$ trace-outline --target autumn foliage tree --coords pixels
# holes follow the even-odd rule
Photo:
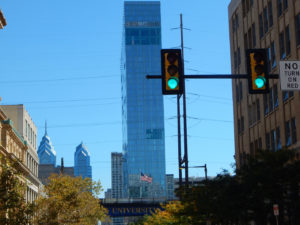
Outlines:
[[[141,224],[148,225],[190,225],[192,221],[190,216],[182,213],[184,210],[184,205],[180,203],[182,202],[176,201],[172,201],[174,202],[170,202],[166,205],[165,205],[163,210],[158,209],[155,214],[151,216],[147,216],[142,220],[135,224],[137,224],[137,225]]]
[[[26,185],[23,180],[23,176],[18,169],[18,162],[2,158],[0,158],[0,224],[7,225],[25,225],[30,224],[32,218],[33,212],[33,204],[27,203],[24,197],[24,193],[26,192]]]
[[[98,220],[103,220],[106,216],[106,210],[100,205],[100,201],[97,197],[102,189],[101,188],[100,182],[95,182],[88,178],[83,179],[80,177],[73,177],[53,174],[49,179],[49,183],[45,186],[42,194],[36,202],[36,213],[35,224],[59,225],[63,224],[74,225],[92,225],[97,224]]]

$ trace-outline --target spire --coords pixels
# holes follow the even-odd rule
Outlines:
[[[45,121],[45,137],[47,134],[47,121]]]

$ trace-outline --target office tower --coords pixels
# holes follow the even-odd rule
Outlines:
[[[76,147],[76,150],[74,156],[74,176],[82,176],[83,179],[87,177],[92,178],[92,169],[90,165],[90,154],[85,146],[82,143]]]
[[[175,192],[174,185],[174,175],[172,174],[166,174],[166,186],[167,200],[174,200],[176,196],[174,190]]]
[[[114,198],[122,198],[123,179],[123,157],[122,153],[112,152],[111,155],[111,181],[112,185],[111,192],[111,197]]]
[[[20,104],[21,105],[2,105],[0,106],[2,110],[10,121],[12,121],[12,125],[19,137],[21,139],[26,143],[26,147],[25,164],[28,170],[26,178],[28,179],[26,198],[28,201],[32,201],[36,199],[38,194],[41,183],[38,178],[38,169],[39,161],[37,153],[37,128],[34,123],[32,119],[26,109],[24,105]]]
[[[161,27],[160,8],[160,2],[150,1],[124,1],[124,20],[121,62],[122,104],[123,146],[124,162],[124,197],[138,198],[145,197],[160,197],[165,196],[165,152],[164,129],[164,116],[163,99],[160,80],[146,80],[146,74],[160,74]],[[148,177],[148,181],[142,179]]]
[[[300,60],[300,9],[298,1],[282,0],[255,1],[251,0],[232,0],[228,8],[229,14],[231,65],[232,73],[239,74],[247,74],[245,54],[245,49],[259,48],[263,48],[267,49],[268,63],[269,74],[279,74],[279,61],[284,60]],[[250,154],[254,155],[258,149],[265,149],[275,151],[284,147],[291,148],[299,148],[300,130],[300,91],[281,91],[279,79],[270,79],[269,85],[270,89],[269,94],[260,94],[252,95],[248,94],[248,81],[244,79],[234,79],[232,83],[234,115],[235,145],[235,159],[238,167],[245,162],[245,154]]]
[[[52,164],[54,167],[56,164],[56,153],[48,135],[47,130],[47,123],[45,123],[45,133],[40,143],[37,153],[38,153],[40,165],[43,164]]]

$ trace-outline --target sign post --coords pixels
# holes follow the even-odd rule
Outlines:
[[[276,221],[277,225],[278,225],[278,220],[279,212],[279,208],[278,204],[273,204],[273,208],[274,216],[276,217]]]
[[[279,67],[280,77],[281,89],[285,91],[289,91],[300,90],[300,61],[280,61]]]

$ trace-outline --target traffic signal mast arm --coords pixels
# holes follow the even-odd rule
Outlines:
[[[249,77],[249,75],[247,74],[212,74],[214,75],[208,74],[203,74],[201,75],[184,75],[183,78],[186,79],[248,79]],[[160,75],[147,75],[146,78],[149,79],[160,79],[163,77]],[[268,78],[273,79],[277,79],[279,78],[279,74],[270,74],[269,73]]]

